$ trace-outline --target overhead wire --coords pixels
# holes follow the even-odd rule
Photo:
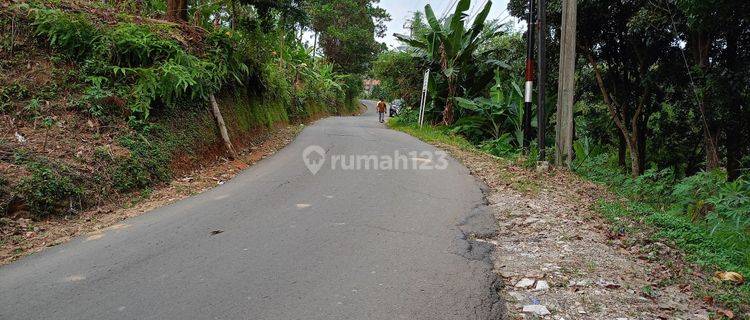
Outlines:
[[[444,20],[453,9],[453,7],[461,0],[454,0],[449,7],[447,7],[445,11],[441,14],[441,16],[440,20]]]
[[[478,14],[482,11],[484,7],[488,2],[490,0],[485,0],[482,4],[474,8],[474,9],[470,15],[468,20],[466,21],[470,22],[474,20]]]

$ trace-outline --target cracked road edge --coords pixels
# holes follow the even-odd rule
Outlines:
[[[486,284],[480,304],[474,307],[475,313],[475,319],[507,319],[507,306],[500,293],[503,288],[503,282],[493,270],[492,254],[495,249],[494,245],[486,241],[477,241],[496,237],[499,231],[497,223],[487,198],[490,189],[485,183],[478,179],[472,174],[482,193],[482,201],[471,209],[469,213],[460,220],[456,226],[458,230],[455,249],[457,254],[474,263],[479,263],[483,265],[482,271]]]

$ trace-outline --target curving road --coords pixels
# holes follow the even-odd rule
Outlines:
[[[346,170],[331,166],[332,156],[367,155],[394,155],[396,150],[408,156],[409,164],[440,165],[437,155],[431,163],[424,154],[408,154],[413,151],[437,151],[433,147],[378,123],[372,102],[364,101],[369,111],[359,117],[330,117],[307,127],[294,142],[275,155],[253,166],[220,187],[131,219],[97,237],[81,237],[0,268],[0,319],[463,319],[499,319],[504,305],[497,300],[496,278],[492,275],[487,246],[467,239],[470,233],[493,233],[494,220],[484,209],[481,188],[462,165],[449,158],[445,170],[373,170]],[[326,155],[306,154],[310,160],[327,160],[314,176],[303,162],[304,149],[311,145],[321,146]]]

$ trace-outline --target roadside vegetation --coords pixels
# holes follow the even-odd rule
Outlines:
[[[744,314],[750,311],[750,284],[744,279],[750,276],[750,142],[750,112],[749,67],[738,62],[750,58],[750,7],[743,1],[728,1],[712,5],[691,1],[630,2],[613,5],[606,1],[579,3],[578,56],[576,67],[575,156],[571,169],[580,176],[606,186],[619,197],[594,204],[602,215],[610,220],[613,232],[648,232],[654,241],[664,241],[684,252],[686,259],[705,271],[708,290],[695,290],[702,298],[714,300]],[[522,90],[525,49],[524,35],[483,14],[484,9],[471,20],[466,14],[470,1],[459,1],[454,12],[439,18],[430,7],[412,17],[410,35],[397,35],[408,48],[405,52],[383,52],[374,63],[373,72],[382,85],[374,90],[389,99],[403,99],[408,106],[389,124],[423,139],[473,148],[534,168],[539,156],[536,138],[536,120],[531,128],[525,128]],[[559,49],[560,7],[548,6],[550,23],[548,97],[546,103],[547,149],[554,144],[557,56]],[[416,126],[422,78],[426,69],[431,70],[424,129]],[[515,17],[527,18],[525,1],[511,1],[508,8]]]
[[[389,16],[371,1],[190,1],[13,1],[0,4],[0,213],[3,242],[28,230],[5,230],[12,220],[20,218],[43,219],[71,216],[131,193],[141,195],[179,175],[220,159],[233,159],[240,152],[253,148],[258,137],[281,126],[308,121],[329,114],[351,114],[358,111],[363,73],[382,46],[373,39]],[[314,33],[317,42],[302,39],[305,32]],[[345,43],[333,41],[332,37],[348,37]]]

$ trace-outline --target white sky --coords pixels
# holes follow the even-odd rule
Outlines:
[[[407,34],[408,33],[404,27],[406,20],[412,17],[414,11],[424,11],[425,5],[429,3],[437,16],[441,17],[446,13],[449,6],[452,6],[450,12],[455,11],[455,4],[459,0],[381,0],[378,5],[386,10],[391,16],[391,21],[386,23],[388,29],[386,32],[386,37],[376,39],[380,42],[385,42],[388,47],[394,49],[402,44],[393,37],[393,33]],[[495,20],[499,19],[505,22],[513,24],[518,30],[519,26],[525,30],[525,26],[518,25],[518,21],[509,15],[507,10],[508,0],[494,0],[489,14],[487,20]],[[476,15],[484,5],[485,0],[473,0],[471,7],[468,12],[470,16]],[[313,37],[311,32],[306,32],[305,37],[307,43],[311,45]]]
[[[403,26],[407,19],[412,17],[414,11],[420,11],[424,12],[425,5],[429,3],[437,16],[440,17],[446,12],[448,7],[454,5],[450,12],[452,12],[456,9],[454,4],[458,0],[381,0],[379,6],[385,9],[391,16],[392,20],[387,23],[388,30],[386,38],[379,38],[378,41],[385,42],[390,49],[396,47],[401,44],[393,37],[393,33],[409,34]],[[501,19],[507,22],[515,22],[513,18],[509,16],[507,9],[508,0],[494,0],[492,4],[491,10],[488,16],[488,20],[492,20]],[[473,0],[469,12],[470,17],[476,15],[484,5],[485,0]]]

